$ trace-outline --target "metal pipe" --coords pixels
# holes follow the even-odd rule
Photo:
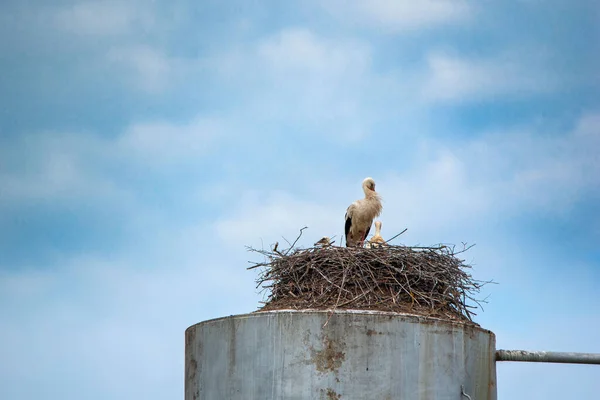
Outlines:
[[[600,353],[584,353],[562,352],[530,351],[516,350],[496,350],[496,361],[534,362],[559,363],[586,364],[593,364],[600,365]]]

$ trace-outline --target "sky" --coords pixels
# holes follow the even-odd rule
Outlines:
[[[382,235],[387,238],[408,229],[394,244],[423,245],[464,242],[476,245],[464,255],[476,279],[496,281],[480,294],[488,299],[474,320],[495,333],[498,349],[600,352],[600,248],[600,54],[600,8],[594,0],[509,0],[505,1],[399,0],[216,1],[140,1],[6,0],[0,3],[0,338],[0,398],[8,400],[49,399],[183,399],[184,331],[188,326],[207,319],[256,311],[264,297],[255,288],[256,272],[245,269],[257,257],[244,246],[264,247],[296,237],[299,229],[308,226],[298,244],[307,247],[324,235],[341,237],[346,206],[362,196],[361,181],[373,176],[384,202]],[[501,363],[498,367],[498,399],[594,399],[600,390],[600,366]]]

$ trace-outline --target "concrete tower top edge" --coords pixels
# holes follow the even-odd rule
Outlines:
[[[344,315],[354,315],[386,317],[393,318],[397,318],[408,322],[426,324],[434,324],[432,323],[462,327],[466,327],[496,336],[492,332],[479,326],[475,323],[464,322],[446,319],[406,313],[389,312],[385,311],[357,310],[345,310],[336,310],[333,314]],[[215,318],[199,322],[190,326],[186,329],[186,333],[190,330],[197,327],[210,324],[231,318],[240,319],[253,318],[268,315],[280,315],[284,314],[293,315],[295,314],[302,315],[310,314],[308,315],[330,314],[332,310],[325,310],[307,309],[303,310],[285,309],[280,310],[262,311],[256,311],[251,313],[231,315],[223,317]]]

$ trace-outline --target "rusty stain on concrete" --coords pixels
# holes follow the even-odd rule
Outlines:
[[[323,341],[324,346],[322,350],[311,350],[312,354],[311,360],[315,364],[317,371],[324,373],[329,372],[336,372],[341,366],[345,358],[344,347],[343,343],[339,343],[335,340],[331,340],[326,336]]]
[[[327,392],[327,398],[330,400],[337,400],[341,399],[341,395],[337,394],[333,389],[329,388],[328,387],[326,394]]]
[[[326,389],[320,389],[320,399],[325,400],[339,400],[342,398],[340,394],[337,394],[332,388],[328,388]]]

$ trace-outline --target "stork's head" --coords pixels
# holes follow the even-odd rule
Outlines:
[[[381,229],[382,225],[381,221],[375,221],[375,226],[377,231],[379,232]]]
[[[365,193],[369,193],[369,191],[375,192],[375,184],[374,180],[370,177],[363,179],[363,181],[362,186]]]

